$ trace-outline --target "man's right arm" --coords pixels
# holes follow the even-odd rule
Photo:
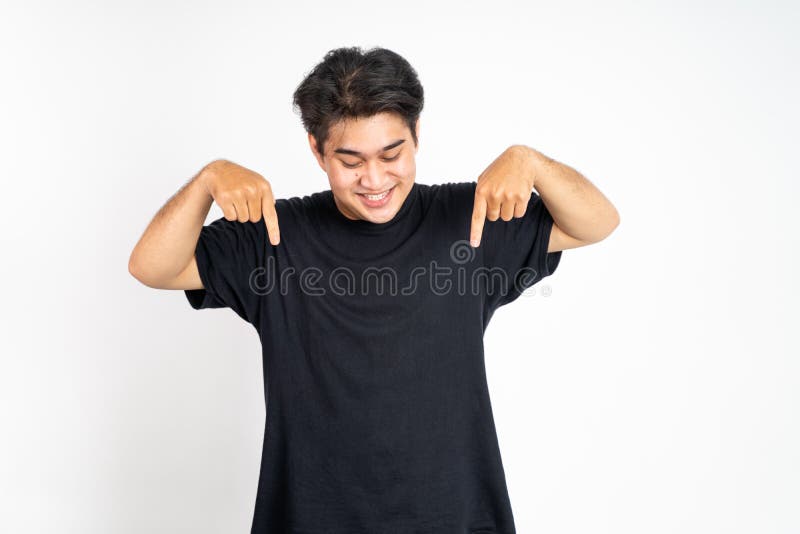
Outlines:
[[[200,232],[214,200],[207,188],[207,180],[218,164],[216,160],[207,165],[179,190],[158,212],[151,221],[131,253],[128,266],[129,272],[138,280],[149,287],[161,289],[203,289],[194,254]]]
[[[162,289],[182,289],[194,309],[229,307],[249,323],[258,324],[262,300],[261,294],[250,285],[252,275],[266,264],[266,259],[281,241],[275,200],[270,183],[260,174],[228,160],[220,159],[208,164],[167,202],[155,216],[136,245],[129,260],[129,272],[146,286]],[[225,215],[203,226],[212,203],[218,204]]]

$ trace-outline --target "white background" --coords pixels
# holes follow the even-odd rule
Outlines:
[[[340,46],[387,46],[414,65],[426,90],[416,171],[419,183],[473,180],[507,145],[525,143],[579,170],[613,202],[622,216],[618,229],[601,243],[564,252],[557,272],[496,313],[486,333],[487,373],[509,491],[519,533],[792,533],[800,531],[800,435],[798,423],[798,181],[799,8],[791,3],[471,2],[452,2],[53,2],[3,2],[0,20],[0,140],[3,211],[1,275],[3,283],[0,385],[0,531],[11,533],[249,533],[257,481],[265,416],[260,347],[256,331],[228,309],[194,312],[181,292],[149,289],[127,273],[128,256],[153,214],[205,163],[224,156],[265,175],[279,198],[304,195],[330,186],[310,153],[300,120],[291,107],[292,90],[327,51]],[[215,205],[208,220],[222,215]]]

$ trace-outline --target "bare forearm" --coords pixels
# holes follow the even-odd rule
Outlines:
[[[602,192],[580,173],[569,166],[559,162],[526,145],[516,145],[528,155],[534,177],[534,188],[541,198],[556,223],[564,232],[577,239],[589,242],[597,242],[608,236],[619,223],[619,215],[613,204],[604,196]]]
[[[175,278],[188,266],[193,256],[200,232],[213,202],[212,196],[208,193],[204,181],[213,168],[214,162],[207,165],[175,193],[155,215],[132,251],[129,261],[129,270],[132,275],[147,285],[155,287],[163,286],[166,282]]]

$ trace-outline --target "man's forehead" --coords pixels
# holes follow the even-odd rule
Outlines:
[[[405,124],[402,119],[391,113],[381,113],[368,117],[348,118],[340,120],[329,127],[329,145],[333,152],[360,156],[364,154],[377,154],[395,147],[403,142],[406,133]]]

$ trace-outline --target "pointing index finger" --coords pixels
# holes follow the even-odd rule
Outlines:
[[[275,209],[275,202],[272,195],[262,195],[262,212],[269,237],[271,245],[278,245],[280,240],[280,235],[278,223],[277,213]]]
[[[486,217],[487,205],[485,198],[477,192],[475,196],[473,211],[471,222],[470,243],[472,247],[478,247],[480,243],[483,228]]]

